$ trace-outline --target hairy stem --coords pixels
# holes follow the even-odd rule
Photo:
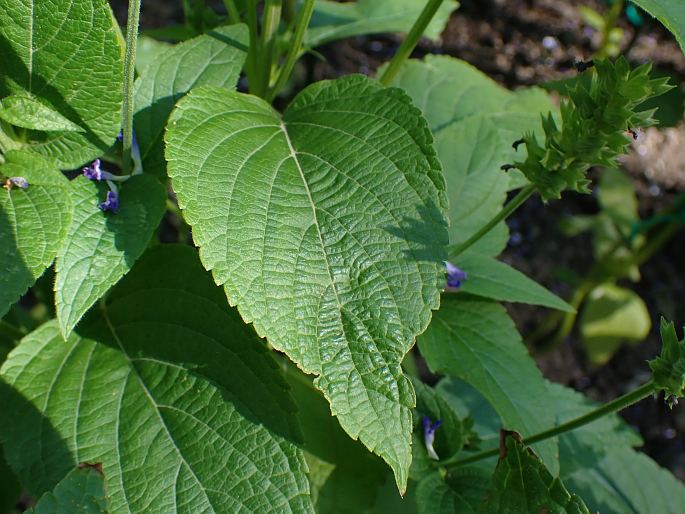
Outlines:
[[[132,169],[131,162],[132,164],[131,152],[133,136],[133,112],[134,108],[133,95],[133,88],[135,76],[135,61],[140,12],[140,4],[141,0],[129,0],[124,65],[123,104],[122,120],[123,142],[122,169],[125,174],[130,174]]]
[[[395,77],[416,46],[426,29],[444,0],[428,0],[426,5],[410,30],[407,36],[400,46],[396,54],[395,54],[379,80],[385,86],[389,85]]]
[[[278,76],[274,85],[269,91],[266,98],[270,103],[275,98],[289,79],[295,64],[299,56],[306,32],[308,26],[314,10],[315,0],[305,0],[303,5],[298,14],[294,34],[291,42],[284,62],[279,71]]]
[[[653,380],[650,380],[634,390],[623,395],[583,415],[550,429],[523,439],[523,443],[528,445],[543,441],[581,427],[605,416],[619,411],[655,393],[659,390]],[[445,461],[437,463],[440,467],[452,468],[462,466],[492,457],[497,456],[499,452],[498,447],[463,459],[459,459],[455,456]]]
[[[504,220],[523,204],[536,190],[534,184],[530,184],[519,191],[515,197],[502,208],[502,210],[477,232],[466,241],[460,244],[451,245],[448,249],[450,260],[455,258],[478,241],[493,229],[499,223]]]

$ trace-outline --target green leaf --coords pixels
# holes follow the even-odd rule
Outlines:
[[[645,339],[651,330],[651,318],[646,305],[639,295],[632,291],[606,282],[592,290],[585,301],[579,322],[579,328],[583,345],[591,362],[600,365],[606,363],[623,342],[638,343]]]
[[[40,154],[53,157],[61,168],[74,168],[104,153],[113,144],[120,127],[122,97],[123,55],[117,35],[118,29],[108,3],[104,0],[56,0],[51,2],[0,0],[0,53],[3,57],[3,73],[0,77],[0,98],[10,95],[30,95],[80,128],[85,132],[31,133],[26,147]]]
[[[120,199],[118,213],[104,212],[98,206],[104,201],[108,187],[103,183],[97,183],[80,176],[71,182],[70,195],[74,204],[73,217],[65,243],[60,249],[56,262],[55,301],[57,316],[62,334],[67,337],[88,309],[131,269],[136,260],[142,255],[161,219],[165,209],[166,191],[160,183],[149,175],[139,175],[131,178],[123,184],[119,191]]]
[[[450,242],[456,244],[464,242],[494,216],[501,208],[506,198],[506,191],[511,188],[511,174],[503,172],[499,167],[512,161],[516,155],[511,143],[520,138],[525,131],[541,131],[540,113],[553,109],[548,95],[539,89],[527,89],[511,92],[500,86],[480,71],[465,62],[446,56],[427,56],[423,61],[411,60],[403,67],[394,84],[405,89],[425,115],[435,136],[438,155],[444,167],[450,206]],[[508,238],[506,226],[503,222],[474,246],[473,251],[490,256],[498,255],[506,245]]]
[[[202,268],[193,248],[165,245],[150,250],[108,296],[101,309],[93,312],[66,341],[62,340],[57,323],[49,322],[24,338],[0,370],[0,404],[4,412],[13,412],[13,423],[0,425],[0,439],[4,441],[7,459],[25,485],[35,494],[51,489],[78,462],[102,463],[110,513],[149,512],[312,512],[304,458],[296,443],[302,439],[294,414],[295,407],[275,363],[263,344],[226,303],[225,296]]]
[[[656,18],[670,31],[674,34],[682,49],[685,54],[685,5],[679,0],[631,0],[636,4]]]
[[[522,443],[518,434],[508,433],[504,439],[506,447],[504,456],[500,458],[492,480],[495,488],[479,512],[486,514],[539,514],[544,512],[558,514],[591,514],[582,500],[574,494],[569,493],[559,478],[554,478],[535,454]]]
[[[574,308],[566,302],[539,284],[505,263],[489,257],[473,253],[469,252],[460,256],[456,264],[467,273],[467,278],[462,284],[460,291],[483,297],[501,301],[525,303],[545,306],[567,312],[575,312]]]
[[[42,131],[63,131],[68,132],[72,131],[83,132],[83,129],[66,118],[52,108],[27,95],[11,95],[0,101],[0,118],[13,125],[19,127]]]
[[[144,76],[146,68],[154,63],[173,45],[165,41],[160,41],[144,35],[139,35],[136,48],[136,70],[139,76]]]
[[[656,385],[664,390],[668,399],[671,399],[683,397],[685,392],[685,337],[679,341],[673,322],[667,322],[662,316],[660,324],[660,333],[662,341],[662,350],[661,355],[649,361],[649,366],[652,371]]]
[[[22,491],[22,489],[18,481],[5,461],[1,447],[0,450],[0,514],[15,514],[15,504],[19,501]]]
[[[360,0],[343,4],[328,0],[318,0],[305,39],[305,44],[310,47],[315,47],[331,41],[367,34],[374,34],[390,32],[408,32],[425,6],[425,2],[421,0],[388,0],[381,2],[374,0]],[[458,6],[458,2],[451,0],[445,0],[424,32],[424,36],[433,40],[437,40],[448,22],[450,15]]]
[[[639,435],[622,420],[618,415],[612,414],[603,417],[593,422],[565,433],[559,436],[560,464],[560,474],[562,478],[580,469],[591,468],[608,455],[623,448],[628,448],[643,445],[642,441]],[[554,410],[556,415],[556,426],[586,414],[597,408],[597,404],[582,394],[562,385],[548,382],[547,397],[549,408]]]
[[[135,86],[135,111],[134,125],[145,172],[160,177],[165,177],[166,163],[164,157],[164,148],[163,135],[167,119],[177,101],[185,95],[191,88],[203,85],[209,85],[234,89],[246,57],[248,37],[246,25],[233,25],[228,27],[221,27],[203,35],[171,47],[160,53],[150,65],[144,69]]]
[[[419,482],[416,493],[416,502],[421,513],[442,514],[476,514],[480,506],[485,499],[490,488],[490,474],[479,467],[471,467],[457,468],[449,472],[444,478],[437,473],[433,473]]]
[[[92,467],[74,468],[67,474],[63,480],[59,482],[53,491],[47,493],[40,498],[34,508],[28,509],[25,514],[107,514],[107,506],[102,475]]]
[[[0,188],[0,261],[2,265],[0,276],[0,319],[4,316],[10,308],[52,263],[66,234],[71,218],[71,203],[68,192],[68,182],[52,163],[39,156],[20,151],[11,151],[4,155],[6,161],[0,168],[0,176],[11,177],[23,177],[30,183],[26,189],[13,187],[8,191]]]
[[[444,282],[446,233],[444,183],[425,121],[400,89],[383,87],[366,77],[355,75],[312,85],[296,96],[282,117],[260,98],[216,88],[200,87],[181,100],[171,117],[166,137],[168,168],[179,203],[190,225],[204,265],[224,287],[230,303],[237,305],[244,319],[308,373],[318,375],[315,384],[325,394],[345,431],[385,459],[395,472],[399,489],[404,490],[410,463],[411,411],[415,401],[411,384],[399,365],[418,334],[426,328]]]
[[[644,513],[681,514],[685,500],[685,485],[665,469],[661,468],[651,459],[643,454],[627,448],[612,450],[597,466],[580,469],[575,473],[564,478],[568,488],[583,497],[592,511],[604,514],[640,514]]]
[[[526,437],[545,430],[554,425],[554,413],[545,400],[546,381],[527,352],[515,327],[503,307],[491,301],[479,299],[463,294],[446,296],[427,331],[419,337],[418,342],[422,354],[433,372],[457,377],[472,385],[490,402],[501,417],[505,428],[520,432]],[[558,447],[556,439],[550,439],[534,445],[553,474],[558,472]]]
[[[315,389],[311,379],[289,365],[287,369],[286,378],[292,389],[292,395],[299,411],[299,419],[303,429],[305,455],[309,469],[308,473],[312,498],[316,512],[320,514],[358,514],[373,506],[379,488],[385,479],[387,468],[381,460],[371,454],[358,442],[352,441],[342,429],[336,419],[332,417],[327,401],[319,391]]]

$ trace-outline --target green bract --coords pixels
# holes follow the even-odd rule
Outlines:
[[[562,102],[560,109],[561,129],[551,113],[543,117],[544,141],[541,145],[534,134],[528,132],[523,138],[528,155],[524,161],[517,161],[513,164],[534,184],[544,200],[559,198],[562,191],[568,189],[580,192],[589,192],[589,181],[586,176],[587,170],[594,165],[611,167],[616,166],[616,157],[624,152],[632,139],[627,132],[654,125],[653,111],[636,111],[637,107],[646,100],[662,94],[671,89],[666,78],[650,79],[651,64],[645,64],[631,70],[626,60],[621,57],[615,63],[608,60],[595,60],[589,88],[580,81],[568,90],[568,100]]]
[[[668,322],[662,317],[660,325],[660,332],[662,340],[662,351],[661,355],[650,361],[649,365],[653,373],[655,383],[657,387],[664,390],[667,398],[671,402],[684,396],[685,390],[685,338],[679,341],[673,322]]]

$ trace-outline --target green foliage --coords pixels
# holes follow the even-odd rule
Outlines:
[[[590,360],[594,363],[600,365],[606,363],[623,342],[639,343],[647,336],[651,328],[651,319],[644,301],[634,292],[607,282],[597,287],[589,294],[584,306],[579,322],[579,328],[583,344]]]
[[[320,82],[304,90],[291,103],[282,118],[267,104],[258,98],[217,88],[199,87],[180,102],[171,117],[166,138],[168,168],[178,200],[191,227],[204,264],[224,288],[231,304],[237,305],[243,317],[276,348],[286,352],[304,371],[318,375],[315,385],[324,392],[344,429],[386,460],[395,471],[399,488],[404,491],[410,462],[411,410],[415,395],[399,364],[415,338],[428,324],[431,309],[437,308],[444,277],[447,236],[443,213],[446,202],[444,183],[425,123],[406,95],[396,88],[387,89],[362,76],[350,76],[334,81]]]
[[[81,176],[71,182],[68,193],[74,204],[73,216],[65,242],[58,253],[56,263],[55,302],[61,333],[67,337],[87,310],[129,271],[145,249],[164,212],[166,195],[163,187],[149,175],[134,176],[124,183],[120,190],[121,199],[119,211],[115,214],[104,212],[98,207],[109,188],[104,184],[93,182]]]
[[[630,128],[634,130],[655,124],[651,111],[639,112],[635,110],[640,104],[671,89],[667,84],[667,79],[650,79],[651,65],[645,64],[631,70],[625,58],[620,58],[615,62],[604,60],[595,60],[591,84],[587,87],[579,82],[573,87],[568,89],[568,100],[562,102],[560,109],[561,129],[551,114],[542,118],[546,138],[541,146],[534,134],[528,133],[523,137],[528,154],[524,161],[517,161],[513,164],[534,184],[544,200],[560,197],[562,191],[568,189],[580,192],[588,192],[589,181],[586,176],[587,170],[594,165],[611,167],[616,165],[616,157],[625,151],[631,139],[626,133]]]
[[[416,502],[419,512],[423,513],[444,514],[476,514],[486,498],[490,490],[490,477],[491,473],[482,468],[476,467],[458,468],[447,473],[446,477],[442,477],[437,473],[433,473],[419,482],[416,493]]]
[[[134,125],[145,172],[163,178],[166,174],[166,165],[163,142],[164,128],[168,117],[176,103],[182,97],[193,87],[208,85],[233,89],[236,83],[245,60],[247,47],[247,28],[243,25],[235,25],[228,27],[221,27],[206,34],[159,52],[150,64],[142,70],[135,86],[135,110]]]
[[[39,494],[54,487],[77,462],[102,462],[110,512],[234,512],[239,510],[265,512],[311,512],[304,457],[293,442],[300,439],[292,400],[270,354],[234,311],[227,307],[224,296],[201,266],[192,248],[165,245],[151,250],[115,288],[98,311],[93,312],[65,342],[60,336],[57,324],[51,321],[24,338],[0,370],[0,405],[15,416],[14,423],[0,425],[0,438],[5,442],[6,458],[30,492]]]
[[[0,177],[24,177],[30,185],[25,189],[14,187],[8,190],[0,189],[0,261],[2,265],[0,276],[0,317],[4,316],[10,308],[52,263],[65,236],[71,220],[71,202],[68,192],[68,182],[49,161],[37,155],[33,155],[24,151],[12,151],[5,154],[5,163],[0,166]]]
[[[550,473],[539,458],[521,442],[517,433],[505,433],[503,441],[502,453],[493,478],[494,490],[489,496],[480,512],[484,514],[505,514],[509,513],[534,514],[545,512],[552,514],[591,514],[582,500],[576,495],[569,493],[561,481]]]
[[[515,153],[512,144],[525,131],[541,132],[540,114],[553,108],[546,93],[538,88],[521,89],[515,92],[508,91],[471,65],[452,57],[428,55],[423,61],[411,60],[403,68],[394,83],[407,92],[424,114],[434,134],[436,150],[443,165],[449,198],[450,242],[456,244],[464,242],[499,212],[506,198],[506,190],[521,184],[512,174],[502,172],[499,167],[515,158]],[[503,250],[508,238],[506,225],[502,223],[474,246],[472,251],[489,256],[497,255]]]
[[[650,361],[649,365],[654,376],[654,380],[657,387],[664,390],[668,401],[671,403],[677,403],[677,398],[683,398],[685,390],[685,338],[679,341],[673,322],[668,322],[662,317],[660,325],[660,331],[662,342],[662,350],[661,355]]]
[[[501,301],[518,302],[545,306],[564,311],[573,312],[573,307],[525,275],[504,263],[495,259],[469,252],[459,257],[458,266],[467,273],[468,277],[460,287],[460,291],[482,297]]]
[[[5,98],[0,101],[0,118],[12,125],[29,129],[42,131],[83,132],[83,129],[69,120],[53,109],[28,95],[12,95]]]
[[[604,514],[646,513],[680,514],[685,503],[685,485],[666,470],[660,467],[651,459],[643,454],[627,448],[619,448],[607,453],[597,464],[585,467],[570,475],[566,476],[564,480],[568,488],[581,496],[593,512],[600,512]]]
[[[387,32],[408,32],[414,22],[425,5],[425,0],[387,0],[380,2],[373,0],[358,0],[354,2],[341,3],[329,0],[318,0],[306,36],[306,46],[315,47],[331,41],[367,34],[375,34]],[[423,35],[436,41],[442,32],[451,14],[458,6],[458,2],[451,0],[445,0]]]
[[[71,124],[82,129],[46,133],[30,131],[20,145],[54,159],[61,168],[76,167],[102,154],[113,144],[120,127],[122,100],[122,85],[123,56],[118,37],[118,29],[108,3],[104,0],[56,0],[52,2],[0,0],[0,52],[3,56],[3,71],[0,75],[0,99],[11,95],[30,96]],[[23,126],[29,124],[25,116]]]
[[[102,474],[92,467],[74,468],[56,486],[54,490],[43,495],[38,501],[35,507],[27,510],[25,514],[107,514],[107,507]]]
[[[631,0],[636,4],[656,18],[669,30],[674,34],[685,54],[685,5],[679,0]]]
[[[477,388],[502,418],[504,428],[520,432],[526,437],[555,425],[555,415],[546,400],[546,382],[522,343],[513,323],[501,306],[494,302],[459,294],[444,298],[440,309],[426,332],[419,337],[418,345],[431,370],[461,379]],[[534,445],[553,474],[558,472],[558,446],[555,438]]]

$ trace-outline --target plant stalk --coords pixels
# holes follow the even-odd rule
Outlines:
[[[605,416],[619,411],[659,391],[659,389],[653,379],[635,389],[583,415],[550,429],[523,439],[524,444],[529,445],[546,440],[581,427]],[[500,453],[498,447],[463,459],[459,459],[455,456],[443,462],[436,463],[441,467],[450,468],[459,467],[492,457],[496,456]]]
[[[388,86],[393,80],[418,43],[423,34],[444,0],[428,0],[426,5],[410,30],[407,36],[400,46],[397,52],[393,57],[381,76],[379,80],[383,85]]]
[[[135,75],[135,62],[137,41],[140,13],[140,6],[141,0],[129,0],[124,65],[123,104],[122,121],[123,141],[122,168],[124,174],[131,174],[132,170],[131,162],[132,164],[131,152],[133,136],[133,113],[134,107],[133,94],[133,90]]]
[[[238,10],[234,0],[223,0],[224,5],[227,12],[227,18],[230,24],[236,24],[240,22],[240,14]]]
[[[257,0],[248,0],[246,15],[246,20],[249,30],[249,48],[245,68],[248,79],[249,90],[252,94],[258,87],[258,64],[260,52],[260,41],[258,33],[257,8]]]
[[[519,191],[515,197],[504,206],[502,210],[477,232],[466,241],[460,244],[451,245],[448,249],[449,260],[452,260],[474,244],[483,237],[499,223],[504,220],[523,204],[536,190],[534,184],[530,184]]]
[[[298,14],[295,27],[295,31],[283,64],[280,69],[274,86],[270,89],[266,97],[267,101],[272,102],[287,82],[291,74],[295,64],[300,54],[306,31],[312,16],[315,4],[315,0],[305,0],[303,5]]]
[[[272,69],[278,29],[280,23],[282,7],[282,0],[266,0],[262,19],[261,38],[258,67],[257,68],[259,74],[258,89],[254,92],[261,97],[265,97],[269,89],[271,83]]]

